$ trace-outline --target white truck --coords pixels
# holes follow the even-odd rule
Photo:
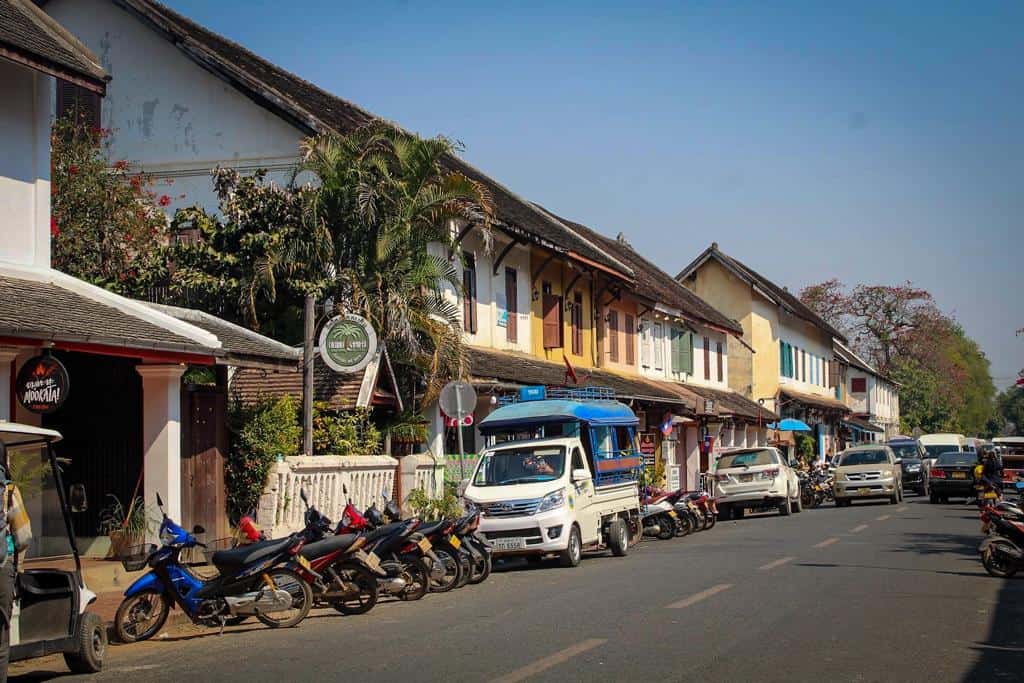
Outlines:
[[[609,549],[617,556],[626,555],[631,544],[639,541],[641,529],[637,477],[643,462],[635,444],[636,416],[628,406],[610,399],[585,400],[549,398],[524,401],[498,408],[480,423],[480,432],[498,441],[484,450],[464,490],[464,498],[482,511],[480,530],[491,545],[496,556],[519,555],[536,558],[556,555],[563,566],[578,566],[583,551]]]

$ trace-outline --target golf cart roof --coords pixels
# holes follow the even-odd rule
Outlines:
[[[638,418],[628,406],[620,402],[608,400],[580,401],[549,399],[550,400],[526,401],[500,407],[481,421],[478,429],[484,434],[490,434],[509,429],[527,430],[547,424],[571,422],[582,422],[596,426],[637,426]]]
[[[9,448],[16,448],[57,442],[62,439],[62,435],[57,431],[40,427],[18,423],[4,421],[0,421],[0,440]]]

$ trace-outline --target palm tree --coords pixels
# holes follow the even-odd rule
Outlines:
[[[482,184],[446,167],[458,146],[444,137],[423,139],[378,121],[344,136],[329,134],[307,139],[303,144],[303,162],[299,170],[313,172],[320,184],[309,196],[306,221],[331,235],[332,255],[326,294],[332,296],[340,309],[354,311],[368,318],[394,359],[417,368],[426,381],[425,401],[433,399],[447,380],[464,375],[465,361],[458,307],[442,295],[446,285],[462,290],[456,269],[446,256],[428,251],[428,244],[439,244],[447,254],[454,250],[454,226],[469,224],[477,225],[489,247],[493,210],[489,193]]]

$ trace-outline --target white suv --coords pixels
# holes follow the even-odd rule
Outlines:
[[[799,478],[784,456],[777,449],[770,447],[757,447],[731,450],[720,456],[715,467],[715,497],[722,519],[741,518],[747,509],[760,510],[777,509],[782,516],[802,511]]]

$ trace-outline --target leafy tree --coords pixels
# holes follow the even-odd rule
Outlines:
[[[1017,386],[1011,386],[1000,393],[997,399],[998,411],[1003,421],[1003,426],[1014,435],[1024,435],[1024,388]],[[1024,378],[1024,369],[1019,375]]]
[[[51,134],[51,251],[53,267],[90,283],[124,293],[129,289],[142,255],[150,254],[167,240],[167,218],[161,207],[170,204],[171,196],[156,192],[154,182],[145,175],[131,173],[127,161],[119,160],[110,165],[106,152],[109,130],[86,127],[79,118],[69,117],[56,120]]]
[[[279,454],[284,457],[295,455],[299,451],[301,436],[297,407],[289,395],[274,399],[265,399],[253,405],[246,405],[237,402],[232,404],[229,423],[232,433],[231,443],[228,456],[225,460],[225,483],[229,516],[233,522],[255,509],[263,492],[271,466]]]
[[[834,278],[823,282],[804,287],[799,294],[799,298],[813,311],[834,328],[844,332],[848,322],[846,318],[846,306],[847,302],[843,283]]]

